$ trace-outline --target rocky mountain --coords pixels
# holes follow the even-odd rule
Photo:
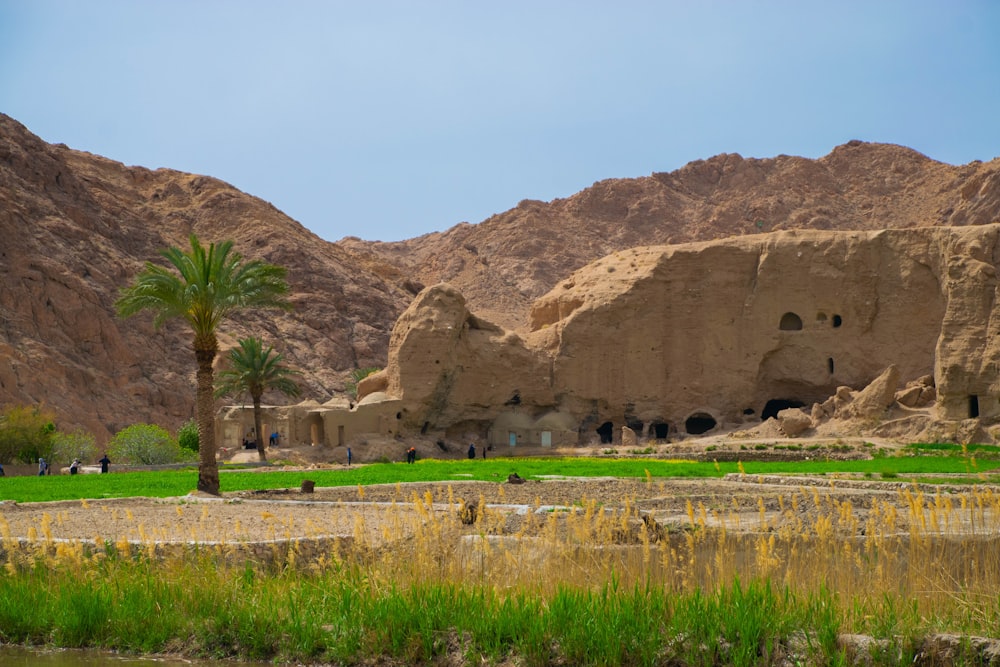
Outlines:
[[[350,249],[323,241],[271,205],[212,178],[171,171],[128,167],[101,157],[45,143],[11,118],[0,115],[0,402],[43,403],[57,413],[60,426],[88,428],[101,439],[134,422],[158,423],[173,428],[193,416],[194,361],[186,328],[173,322],[154,334],[151,316],[139,316],[122,322],[112,308],[118,293],[148,261],[164,262],[158,252],[170,245],[187,248],[189,234],[195,233],[205,242],[233,238],[237,252],[287,267],[294,311],[250,313],[241,321],[227,324],[220,342],[229,347],[242,335],[258,335],[284,353],[289,363],[305,371],[304,394],[325,401],[342,387],[346,369],[384,364],[389,326],[412,297],[402,276],[390,266],[357,257]]]
[[[427,285],[444,280],[461,289],[472,311],[509,329],[525,330],[529,304],[573,271],[602,256],[630,247],[700,241],[789,229],[868,230],[926,226],[986,224],[1000,220],[1000,159],[952,167],[901,146],[853,141],[816,160],[789,156],[753,160],[730,153],[691,163],[676,171],[642,178],[604,180],[575,195],[549,203],[524,200],[514,208],[475,225],[461,224],[447,231],[396,243],[369,243],[350,237],[339,244],[398,265]]]
[[[239,253],[286,266],[295,309],[288,313],[249,313],[243,320],[225,325],[224,346],[247,334],[261,335],[304,372],[305,397],[324,402],[343,388],[346,375],[352,368],[385,365],[391,325],[423,286],[446,281],[461,290],[475,314],[511,329],[526,330],[530,303],[579,267],[617,250],[639,246],[719,238],[784,229],[869,229],[982,224],[1000,220],[1000,160],[952,167],[900,146],[852,142],[817,160],[785,156],[760,160],[725,154],[645,178],[604,180],[573,196],[548,203],[529,200],[484,221],[396,243],[374,243],[351,237],[329,244],[269,204],[210,177],[124,165],[98,156],[43,142],[15,120],[0,114],[0,404],[43,402],[58,413],[61,427],[85,426],[101,440],[130,422],[154,422],[173,428],[193,415],[193,357],[185,328],[175,322],[154,333],[149,316],[119,321],[112,307],[119,290],[167,245],[185,246],[191,232],[205,241],[232,238]]]

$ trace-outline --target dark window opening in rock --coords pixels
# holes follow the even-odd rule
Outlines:
[[[644,423],[640,420],[631,419],[626,421],[626,426],[632,430],[638,435],[642,435],[644,427]]]
[[[778,329],[787,331],[800,330],[804,327],[801,318],[796,314],[792,312],[786,312],[781,318]]]
[[[430,425],[429,422],[425,421],[420,431],[422,435],[426,434],[428,430]]]
[[[771,399],[766,404],[761,416],[761,421],[765,421],[772,417],[776,417],[780,411],[790,408],[800,408],[804,406],[803,402],[792,399]]]
[[[979,401],[977,395],[970,395],[968,400],[969,408],[969,418],[975,418],[979,417]]]
[[[834,361],[832,357],[831,357],[827,359],[827,366],[829,374],[833,375],[834,371]]]
[[[605,422],[595,430],[600,437],[601,444],[610,444],[613,440],[613,426],[612,422]]]
[[[832,324],[833,328],[839,328],[842,324],[842,319],[840,315],[839,315],[834,314],[832,320]]]
[[[708,432],[717,426],[717,422],[714,417],[706,413],[695,413],[688,417],[685,423],[685,429],[688,434],[693,435],[699,435]]]
[[[397,412],[396,414],[396,418],[397,420],[401,420],[402,418],[402,414],[401,412]]]
[[[827,319],[827,315],[823,312],[818,312],[816,318],[817,322],[821,323],[825,323]]]
[[[509,400],[505,402],[505,405],[510,406],[516,406],[521,404],[521,399],[519,391],[515,390],[515,391]]]
[[[669,425],[664,422],[655,422],[651,425],[651,429],[656,439],[664,439],[668,438],[669,432]]]
[[[436,444],[441,451],[445,452],[449,451],[444,441],[442,440],[438,440],[437,439]]]
[[[755,410],[752,408],[746,408],[743,410],[743,414],[747,416],[750,416],[755,414]]]

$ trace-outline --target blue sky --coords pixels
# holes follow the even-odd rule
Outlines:
[[[458,1],[0,0],[0,109],[43,138],[131,164],[213,175],[270,202],[328,241],[352,235],[371,240],[398,240],[488,218],[525,200],[567,197],[602,179],[650,175],[724,152],[762,158],[783,154],[819,157],[851,139],[902,144],[951,165],[1000,157],[1000,2],[951,0],[628,1],[552,0]]]

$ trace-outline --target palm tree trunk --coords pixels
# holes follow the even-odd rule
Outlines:
[[[216,353],[215,349],[201,349],[195,348],[195,352],[198,366],[196,377],[197,387],[196,407],[199,437],[199,447],[200,461],[197,487],[199,491],[219,496],[220,488],[214,425],[215,420],[213,363]]]
[[[265,450],[266,443],[265,440],[265,435],[262,431],[261,404],[261,394],[252,395],[254,417],[255,431],[257,439],[257,448],[259,461],[267,461]]]

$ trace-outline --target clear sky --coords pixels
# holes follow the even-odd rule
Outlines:
[[[993,0],[661,0],[399,0],[0,0],[0,109],[43,138],[131,164],[213,175],[270,202],[328,241],[352,235],[371,240],[397,240],[488,218],[526,199],[549,200],[574,194],[600,179],[650,175],[724,152],[762,158],[785,154],[816,158],[851,139],[902,144],[952,165],[1000,157],[1000,2]]]

